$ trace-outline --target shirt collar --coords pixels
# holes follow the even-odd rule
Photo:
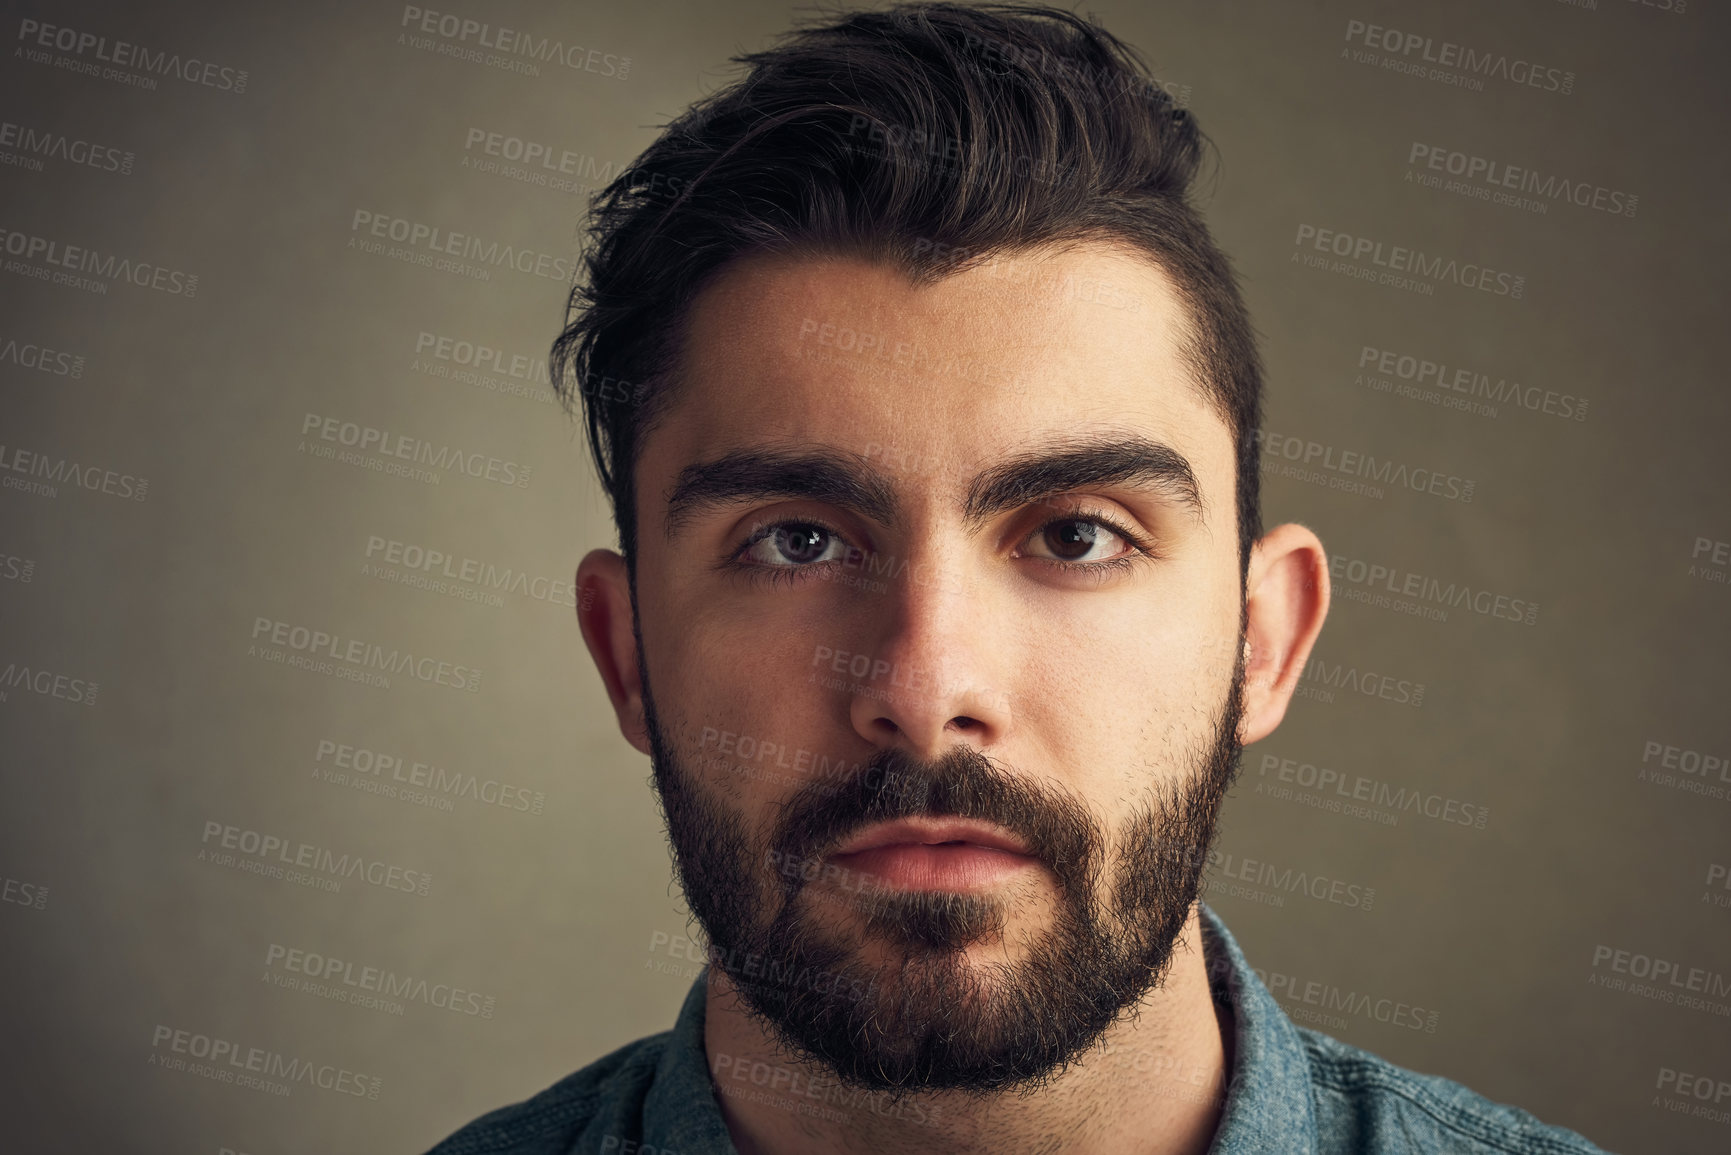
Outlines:
[[[1249,965],[1225,923],[1204,903],[1200,907],[1204,956],[1215,998],[1229,1000],[1235,1025],[1233,1067],[1223,1116],[1209,1155],[1248,1155],[1265,1152],[1287,1155],[1315,1155],[1318,1139],[1312,1103],[1308,1056],[1296,1028]]]
[[[708,1067],[704,1039],[706,1003],[709,968],[705,966],[690,989],[664,1049],[657,1071],[643,1102],[643,1146],[672,1153],[709,1152],[737,1154],[715,1096]]]
[[[1210,985],[1217,999],[1227,999],[1232,1010],[1235,1046],[1227,1102],[1209,1155],[1315,1155],[1317,1141],[1307,1057],[1297,1030],[1249,965],[1226,925],[1205,903],[1200,905],[1202,944]],[[643,1104],[643,1144],[671,1152],[735,1152],[710,1080],[704,1041],[708,969],[704,969],[688,992]]]

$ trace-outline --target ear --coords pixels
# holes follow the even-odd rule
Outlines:
[[[575,572],[576,610],[581,632],[613,706],[622,734],[639,752],[651,753],[643,707],[643,690],[634,627],[634,614],[626,565],[622,556],[613,550],[595,549],[586,555]]]
[[[1288,522],[1269,531],[1253,547],[1246,580],[1246,642],[1245,709],[1239,730],[1240,742],[1247,745],[1267,736],[1279,726],[1325,619],[1331,597],[1326,554],[1317,535],[1304,526]]]

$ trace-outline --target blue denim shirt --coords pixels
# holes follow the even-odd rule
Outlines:
[[[1414,1073],[1292,1022],[1251,969],[1224,923],[1205,905],[1201,906],[1204,952],[1215,997],[1230,1001],[1235,1023],[1235,1054],[1224,1113],[1210,1155],[1332,1155],[1350,1152],[1518,1153],[1522,1155],[1587,1155],[1603,1151],[1574,1132],[1545,1124],[1520,1108],[1495,1103],[1447,1079]],[[736,1155],[711,1081],[704,1046],[706,973],[693,984],[673,1029],[623,1046],[526,1101],[485,1114],[444,1140],[429,1155]]]

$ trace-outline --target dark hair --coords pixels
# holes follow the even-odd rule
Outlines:
[[[593,197],[584,279],[569,297],[566,328],[552,347],[552,378],[567,408],[580,395],[590,444],[634,578],[637,502],[632,481],[638,447],[669,404],[689,304],[729,261],[759,253],[856,255],[895,266],[917,282],[934,280],[995,254],[1091,239],[1125,241],[1167,272],[1190,316],[1181,353],[1234,435],[1241,577],[1260,527],[1257,442],[1262,375],[1254,334],[1229,261],[1214,243],[1190,195],[1206,142],[1191,116],[1159,86],[1136,51],[1088,20],[1054,8],[936,3],[859,13],[790,33],[773,49],[734,58],[750,72],[676,118],[631,167]]]

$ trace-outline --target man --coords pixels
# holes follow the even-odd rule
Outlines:
[[[582,405],[622,549],[590,553],[578,570],[580,626],[627,739],[650,757],[682,884],[712,958],[671,1031],[619,1049],[530,1100],[477,1119],[436,1152],[596,1153],[1594,1151],[1586,1140],[1440,1079],[1413,1074],[1289,1022],[1254,975],[1221,921],[1198,901],[1202,869],[1241,748],[1278,726],[1328,609],[1328,571],[1320,541],[1302,525],[1260,528],[1256,445],[1261,376],[1251,328],[1230,268],[1187,198],[1203,139],[1123,43],[1062,11],[925,5],[851,16],[744,59],[751,73],[680,118],[597,202],[587,274],[554,360]]]

